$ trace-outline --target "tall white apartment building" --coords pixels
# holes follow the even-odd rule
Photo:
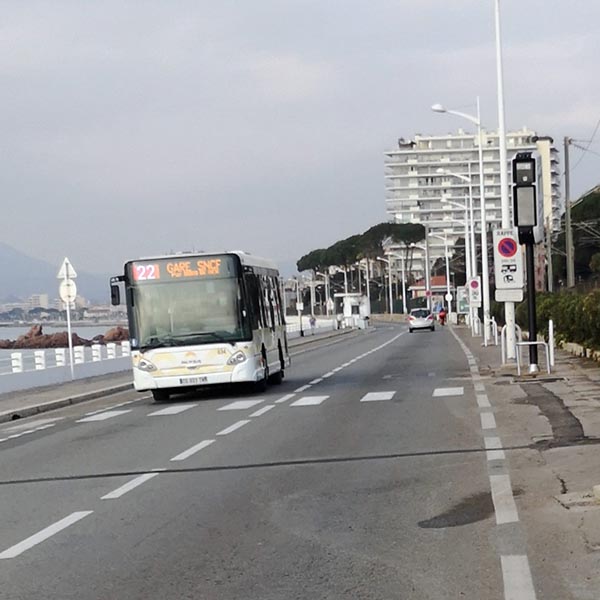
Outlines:
[[[469,201],[469,182],[439,171],[446,170],[471,179],[471,189],[477,233],[481,232],[480,187],[478,136],[460,129],[456,133],[441,135],[417,135],[411,140],[399,139],[397,148],[385,153],[386,208],[391,220],[401,223],[418,223],[429,226],[430,231],[447,235],[449,245],[453,245],[459,237],[464,237],[464,210],[449,203],[464,204]],[[517,152],[537,150],[541,155],[544,195],[544,213],[548,230],[555,231],[559,229],[561,216],[564,210],[560,194],[560,175],[558,165],[558,152],[551,137],[537,135],[533,130],[524,129],[507,134],[507,150],[509,163]],[[489,230],[501,226],[501,205],[498,133],[483,131],[483,155],[484,187],[487,226]],[[443,241],[432,237],[430,243],[432,259],[443,255]],[[415,270],[422,270],[420,256],[416,253]]]

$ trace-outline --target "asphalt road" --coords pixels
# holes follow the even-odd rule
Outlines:
[[[139,599],[419,599],[505,599],[487,460],[483,450],[482,425],[466,355],[448,329],[409,334],[404,325],[388,325],[297,356],[284,382],[259,396],[229,391],[176,398],[158,406],[149,398],[130,392],[0,426],[0,437],[14,435],[0,450],[0,599]]]

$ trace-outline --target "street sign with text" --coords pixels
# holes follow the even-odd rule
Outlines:
[[[494,258],[495,280],[496,290],[522,290],[524,285],[523,262],[521,247],[518,240],[518,236],[516,228],[509,228],[505,229],[497,229],[493,231],[494,249]]]

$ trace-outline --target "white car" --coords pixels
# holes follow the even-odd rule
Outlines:
[[[409,331],[411,334],[414,330],[421,329],[428,329],[433,332],[435,329],[435,322],[433,314],[427,308],[415,308],[417,309],[412,309],[408,317]]]

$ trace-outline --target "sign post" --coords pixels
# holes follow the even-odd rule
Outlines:
[[[65,258],[59,271],[57,278],[62,280],[59,286],[59,294],[61,299],[65,304],[66,308],[69,356],[69,360],[71,375],[71,379],[74,379],[74,362],[72,336],[71,319],[70,311],[71,303],[75,301],[77,292],[77,288],[73,279],[77,277],[76,272],[67,258]]]

